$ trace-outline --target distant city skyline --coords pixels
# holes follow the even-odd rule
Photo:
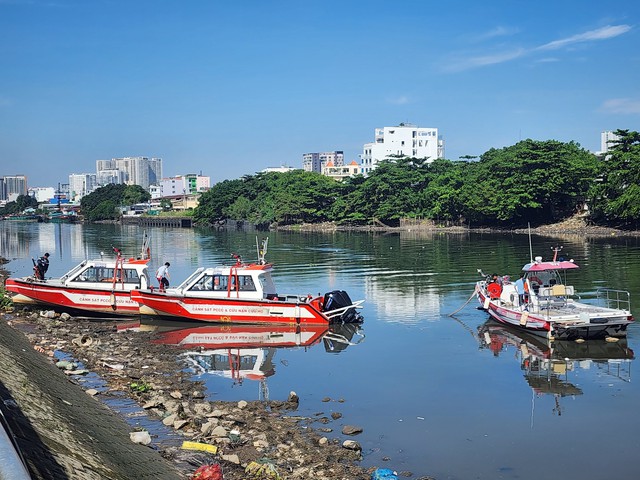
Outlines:
[[[311,2],[250,0],[241,4],[200,0],[180,3],[118,0],[89,2],[29,0],[0,1],[0,37],[3,47],[3,74],[0,78],[0,175],[27,175],[30,187],[64,184],[69,174],[91,171],[95,160],[144,155],[164,160],[165,176],[203,172],[214,183],[285,164],[300,168],[303,153],[343,151],[345,164],[360,160],[364,145],[373,141],[375,129],[405,123],[437,129],[446,143],[445,158],[480,155],[492,148],[504,148],[524,139],[574,141],[592,152],[600,150],[600,132],[619,129],[640,130],[639,33],[639,11],[633,2],[606,8],[594,0],[524,2],[455,0],[446,3],[412,0],[398,3],[369,0]]]

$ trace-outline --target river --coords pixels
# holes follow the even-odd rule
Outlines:
[[[530,257],[530,239],[525,235],[474,233],[334,233],[258,232],[258,238],[269,237],[267,260],[275,264],[274,277],[280,293],[315,293],[344,288],[354,300],[364,299],[364,323],[359,331],[341,332],[351,339],[350,344],[327,338],[307,347],[269,349],[267,363],[249,375],[233,375],[218,362],[197,373],[206,383],[211,400],[286,399],[291,389],[301,397],[299,414],[321,418],[337,412],[343,417],[326,425],[334,430],[327,435],[339,437],[342,424],[363,426],[364,432],[354,438],[363,445],[363,464],[413,472],[414,477],[429,475],[439,479],[512,479],[565,478],[586,480],[636,478],[640,468],[639,383],[632,377],[640,334],[640,325],[631,325],[627,341],[559,344],[551,349],[536,340],[490,324],[474,299],[465,306],[479,277],[477,269],[515,277]],[[49,276],[60,276],[82,260],[109,253],[114,245],[130,256],[140,252],[143,231],[136,226],[20,223],[0,221],[0,255],[12,260],[6,267],[16,276],[31,274],[32,259],[50,252]],[[637,316],[640,306],[640,240],[634,237],[584,238],[572,235],[560,238],[532,236],[532,254],[550,258],[554,246],[563,245],[562,255],[582,266],[572,277],[576,292],[589,299],[600,285],[631,291],[632,310]],[[168,261],[173,286],[199,266],[231,262],[231,253],[239,253],[248,262],[256,258],[256,232],[158,228],[146,230],[151,240],[151,270]]]

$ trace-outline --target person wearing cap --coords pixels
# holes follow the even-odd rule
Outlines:
[[[49,253],[45,253],[44,255],[37,260],[36,270],[37,270],[38,277],[41,281],[45,279],[45,275],[48,269],[49,265]]]
[[[160,291],[164,291],[169,285],[169,273],[168,269],[170,266],[170,262],[165,262],[165,264],[159,267],[156,273],[156,277],[159,283],[159,287]]]

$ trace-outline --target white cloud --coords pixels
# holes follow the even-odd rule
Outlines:
[[[592,41],[603,40],[616,37],[625,33],[631,30],[631,26],[627,25],[610,26],[610,25],[598,29],[575,35],[564,39],[556,40],[535,48],[535,50],[556,50],[570,45]]]
[[[601,109],[604,113],[621,114],[640,114],[640,100],[636,99],[624,98],[608,99],[602,104]]]
[[[390,104],[397,105],[405,105],[410,103],[410,99],[408,96],[404,95],[399,95],[401,96],[391,97],[387,98],[387,102]]]
[[[558,50],[567,47],[582,43],[605,40],[622,35],[630,31],[632,27],[628,25],[609,25],[604,27],[557,40],[535,47],[529,49],[523,48],[517,48],[507,51],[490,55],[471,57],[464,59],[455,60],[444,66],[441,70],[449,72],[455,72],[492,65],[503,63],[540,51]],[[552,61],[550,58],[541,61]],[[495,34],[500,33],[498,29]]]
[[[519,32],[518,28],[514,28],[498,26],[484,33],[477,36],[475,40],[482,41],[498,37],[510,36]]]

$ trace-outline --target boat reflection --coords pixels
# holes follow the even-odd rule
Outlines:
[[[631,363],[634,358],[634,353],[627,345],[626,339],[620,339],[616,342],[608,342],[604,340],[592,340],[580,343],[566,341],[562,342],[551,342],[541,337],[516,330],[490,320],[478,327],[478,338],[481,349],[488,349],[496,356],[509,352],[515,352],[525,379],[536,395],[554,394],[555,400],[554,414],[562,415],[559,399],[566,396],[583,395],[583,390],[570,378],[579,370],[596,369],[599,375],[616,378],[621,381],[631,382]]]
[[[241,385],[245,379],[264,383],[266,379],[276,373],[274,358],[277,350],[281,348],[302,348],[306,349],[322,342],[326,352],[336,354],[344,351],[347,347],[361,342],[365,336],[360,324],[320,325],[310,325],[300,326],[290,325],[210,324],[161,321],[154,319],[145,319],[135,329],[155,331],[153,342],[177,346],[186,349],[184,354],[197,374],[210,374],[231,379],[236,385]],[[268,396],[265,384],[260,388],[265,400]]]

